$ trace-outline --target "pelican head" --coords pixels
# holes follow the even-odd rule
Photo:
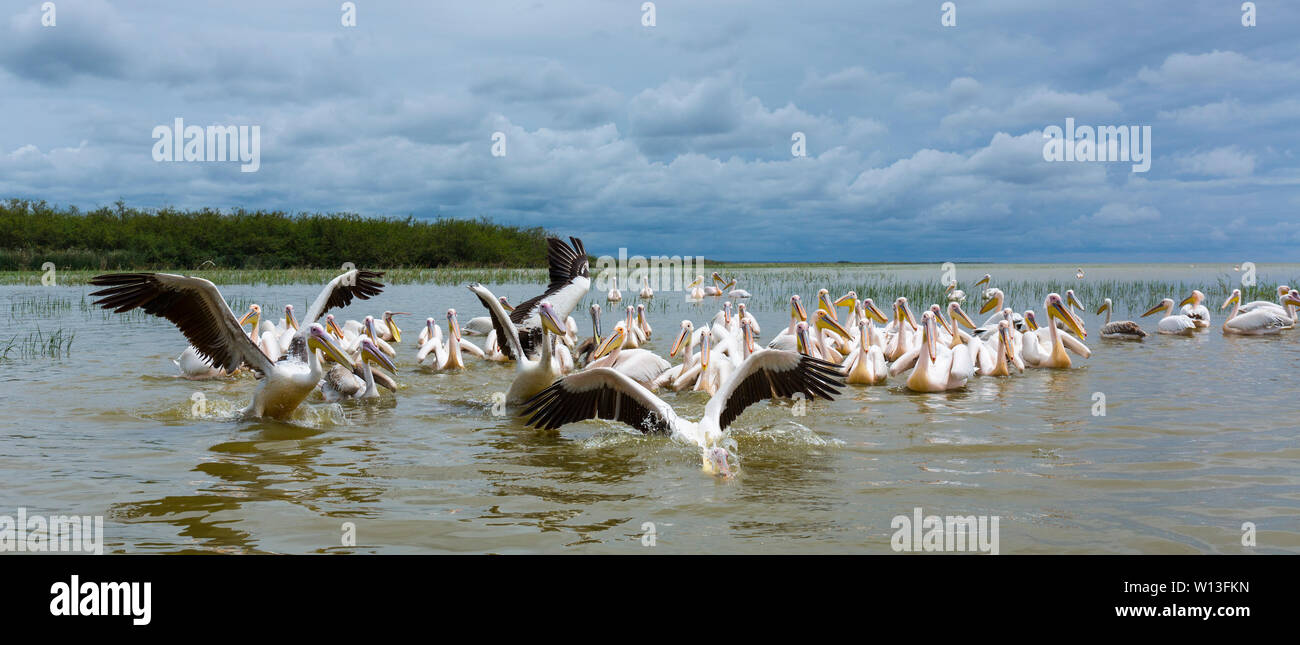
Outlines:
[[[516,309],[513,305],[509,304],[505,296],[499,296],[498,300],[504,309],[508,312],[512,312]]]
[[[344,338],[344,334],[337,324],[333,314],[327,314],[326,319],[326,327],[328,331],[334,335],[337,339],[341,340]]]
[[[882,324],[887,324],[888,320],[884,313],[878,307],[871,298],[867,298],[861,301],[865,316],[869,317],[874,320]]]
[[[1074,315],[1067,309],[1064,301],[1061,296],[1055,293],[1050,293],[1047,299],[1047,308],[1049,320],[1054,318],[1062,322],[1067,328],[1081,338],[1086,339],[1087,333]]]
[[[426,329],[428,332],[430,339],[435,338],[433,336],[436,323],[434,318],[428,317],[426,320]]]
[[[853,307],[857,301],[857,293],[851,290],[838,299],[834,301],[834,305],[838,307]]]
[[[252,327],[255,332],[260,322],[261,310],[260,306],[256,304],[251,304],[248,309],[248,312],[238,321],[241,327],[251,321]]]
[[[1111,310],[1113,313],[1113,306],[1111,298],[1106,298],[1096,311],[1096,314],[1099,315],[1103,313],[1108,310]]]
[[[1160,303],[1143,314],[1142,317],[1146,317],[1161,311],[1169,311],[1171,314],[1175,306],[1174,301],[1170,298],[1165,298]]]
[[[704,451],[705,472],[725,478],[733,477],[728,463],[729,453],[725,448],[715,446]]]
[[[701,343],[701,366],[703,370],[707,370],[710,361],[710,357],[712,340],[711,341],[712,335],[707,328],[702,330],[700,345]]]
[[[914,331],[919,328],[909,306],[906,297],[898,297],[895,302],[895,317],[899,320],[904,320],[909,323]]]
[[[461,334],[456,311],[455,309],[448,309],[446,316],[450,339],[449,343],[454,342],[458,343],[461,338]]]
[[[670,350],[670,357],[675,357],[677,352],[683,347],[689,344],[691,335],[693,331],[693,323],[689,320],[683,320],[681,324],[681,330],[675,340]]]
[[[310,350],[319,350],[332,360],[340,364],[351,368],[355,368],[353,361],[336,346],[331,337],[319,323],[314,323],[309,327],[307,345]]]
[[[926,311],[922,315],[921,327],[923,336],[922,341],[926,349],[931,362],[935,361],[937,357],[937,342],[936,317],[934,313],[930,311]]]
[[[806,355],[811,355],[811,342],[809,337],[808,324],[802,321],[797,323],[795,328],[796,346],[798,353]]]
[[[791,296],[790,300],[791,308],[791,317],[800,321],[806,321],[807,317],[806,312],[801,302],[800,296],[796,294]]]
[[[1191,294],[1178,305],[1180,306],[1190,304],[1197,307],[1201,302],[1205,300],[1205,296],[1200,290],[1193,290]]]
[[[1039,327],[1036,321],[1035,313],[1031,310],[1026,310],[1023,315],[1026,326],[1030,331],[1036,331]]]
[[[726,284],[726,280],[724,280],[718,272],[713,272],[711,275],[712,280],[716,283],[724,285]]]
[[[361,358],[365,362],[382,367],[392,373],[396,373],[397,369],[395,365],[387,355],[383,353],[375,343],[368,338],[363,337],[360,344]]]
[[[987,273],[974,285],[978,287],[982,285],[989,284],[991,280],[991,275]]]
[[[594,361],[607,355],[616,349],[621,348],[626,337],[626,330],[623,325],[619,325],[614,328],[613,333],[601,343],[593,354],[591,360]]]
[[[543,328],[547,331],[557,336],[564,336],[567,332],[565,323],[560,320],[551,303],[544,301],[539,305],[539,315]]]
[[[984,294],[986,300],[979,313],[984,314],[997,309],[1001,308],[1005,297],[1001,290],[994,288],[989,288]]]
[[[645,322],[644,320],[645,316],[645,304],[638,304],[636,307],[636,317],[638,324],[644,326]]]
[[[1300,307],[1300,291],[1294,290],[1290,290],[1282,303],[1284,306],[1288,305]]]
[[[974,329],[977,327],[973,320],[968,316],[957,302],[951,302],[948,306],[949,317],[956,322],[970,329]]]
[[[831,331],[846,339],[850,337],[849,333],[827,312],[823,310],[818,310],[815,314],[815,324],[817,328]]]
[[[599,305],[593,303],[590,307],[590,313],[593,325],[593,336],[598,344],[601,339],[601,309]]]
[[[687,286],[688,289],[692,289],[699,286],[703,283],[704,279],[704,275],[699,275],[689,284]]]
[[[397,312],[385,311],[383,319],[393,337],[394,342],[401,342],[401,331],[396,324],[393,317],[397,315],[409,315],[409,312]]]
[[[819,290],[817,296],[818,310],[828,311],[833,318],[837,317],[835,309],[836,309],[829,296],[829,291],[823,288]]]
[[[1067,304],[1080,309],[1087,309],[1080,303],[1072,289],[1067,289],[1065,296]]]
[[[1011,328],[1011,323],[1005,320],[999,322],[998,329],[998,333],[1001,340],[1005,358],[1011,364],[1015,363],[1014,349],[1012,345],[1010,332]]]
[[[1234,289],[1229,297],[1223,304],[1220,309],[1226,309],[1227,307],[1235,302],[1240,303],[1242,295],[1240,289]]]
[[[723,302],[723,307],[722,311],[724,315],[724,323],[729,326],[731,322],[731,301]]]
[[[363,328],[366,334],[368,334],[372,340],[377,339],[377,333],[374,326],[374,317],[367,315],[363,321]]]
[[[296,331],[299,330],[299,324],[294,315],[294,310],[293,305],[285,305],[285,315],[286,325],[290,327]]]

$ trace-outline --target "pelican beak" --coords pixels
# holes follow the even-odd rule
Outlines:
[[[811,345],[806,325],[796,328],[796,339],[797,351],[801,354],[810,355],[810,349]]]
[[[393,336],[394,342],[401,342],[401,331],[396,324],[392,316],[403,315],[409,315],[409,312],[392,312],[387,318],[386,322]]]
[[[710,360],[711,334],[708,329],[704,329],[701,338],[701,365],[703,369],[707,370]]]
[[[857,299],[856,292],[850,291],[840,298],[834,301],[834,305],[838,307],[853,307]]]
[[[1103,302],[1103,304],[1096,310],[1096,315],[1099,315],[1105,312],[1111,306],[1108,304]]]
[[[807,314],[800,300],[796,298],[791,298],[792,315],[797,317],[800,321],[807,321]]]
[[[1064,303],[1060,302],[1054,302],[1048,310],[1049,318],[1055,318],[1061,321],[1071,331],[1081,338],[1086,339],[1087,335],[1085,331],[1075,318],[1065,307]]]
[[[1141,317],[1146,317],[1154,314],[1165,309],[1166,308],[1163,302],[1152,308],[1142,315]]]
[[[866,316],[882,324],[887,324],[888,322],[887,318],[871,299],[863,300],[863,305]]]
[[[1036,319],[1032,311],[1026,311],[1023,317],[1025,322],[1026,327],[1031,331],[1036,331],[1040,328],[1036,322]]]
[[[733,476],[728,463],[728,454],[724,448],[715,448],[705,450],[704,463],[706,472],[728,479]]]
[[[592,358],[593,360],[598,359],[610,353],[614,348],[622,346],[626,334],[622,328],[616,328],[613,334],[602,342],[598,347]]]
[[[543,327],[549,332],[558,336],[564,336],[567,332],[564,324],[559,320],[550,303],[542,303],[539,311],[539,315]]]
[[[848,339],[850,334],[835,320],[826,312],[820,310],[816,316],[816,324],[820,329],[829,330],[839,335],[843,338]]]
[[[821,290],[818,295],[818,310],[828,312],[833,318],[837,318],[836,309],[829,296],[828,292]]]
[[[1079,301],[1075,295],[1072,291],[1067,292],[1067,300],[1069,304],[1080,309],[1087,309]]]
[[[950,309],[950,314],[953,318],[953,319],[970,329],[975,329],[976,325],[964,311],[958,306],[952,306]]]
[[[373,341],[377,339],[377,334],[374,327],[374,321],[372,317],[367,317],[365,323],[365,329],[367,334],[371,339]]]
[[[512,312],[516,309],[514,306],[509,304],[503,296],[500,300],[502,307],[508,312]]]
[[[397,369],[395,365],[387,355],[378,350],[377,346],[372,343],[362,343],[362,356],[363,360],[382,367],[392,373],[396,373]]]
[[[689,337],[692,331],[690,327],[683,325],[670,350],[670,357],[675,357],[676,353],[684,346],[684,344],[689,342]]]
[[[1235,301],[1239,302],[1241,297],[1239,292],[1234,292],[1223,304],[1220,309],[1225,309],[1231,304]]]
[[[300,329],[298,321],[296,320],[296,316],[294,315],[292,306],[286,307],[286,317],[288,325],[291,326],[294,331],[298,331]]]
[[[919,328],[915,318],[908,305],[906,299],[902,299],[900,305],[903,317],[911,326],[914,331]]]
[[[355,369],[355,363],[335,345],[329,335],[318,325],[313,325],[308,342],[308,349],[319,350],[332,360],[340,364]]]
[[[244,316],[239,319],[239,324],[241,327],[251,319],[255,330],[257,326],[260,318],[260,310],[250,306],[249,310]]]
[[[700,286],[703,280],[703,276],[697,276],[697,278],[690,283],[687,287],[688,289],[692,289],[696,287]]]
[[[953,291],[956,287],[956,282],[948,284],[945,288],[945,293],[949,293]]]
[[[935,361],[937,357],[937,345],[935,325],[935,321],[933,317],[925,318],[923,330],[924,339],[931,362]]]
[[[998,304],[999,304],[997,300],[991,298],[986,301],[981,308],[979,312],[981,315],[992,311],[997,308]]]
[[[454,309],[448,311],[447,315],[448,323],[449,336],[458,342],[461,337],[460,329],[457,317]]]
[[[1010,329],[1010,325],[1006,326],[999,326],[999,334],[1001,338],[1005,356],[1008,363],[1015,364],[1014,350],[1011,344]]]
[[[990,283],[991,277],[989,274],[985,274],[975,285],[976,287]]]
[[[338,326],[335,320],[331,317],[326,320],[328,330],[333,334],[340,340],[344,338],[344,333]]]
[[[1194,292],[1178,304],[1180,307],[1189,304],[1194,303],[1196,298],[1196,294]]]

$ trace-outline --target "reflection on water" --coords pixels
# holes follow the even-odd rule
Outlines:
[[[1224,338],[1217,328],[1189,339],[1154,336],[1141,343],[1088,339],[1094,355],[1068,371],[1034,370],[1007,378],[977,378],[963,391],[933,394],[909,393],[896,377],[883,387],[849,387],[837,402],[814,402],[800,418],[788,404],[756,404],[739,419],[730,436],[739,464],[736,478],[724,481],[702,474],[697,450],[668,438],[640,436],[617,424],[593,421],[545,433],[492,413],[492,395],[507,389],[513,366],[476,362],[458,374],[433,373],[415,366],[413,340],[398,346],[400,391],[377,402],[323,403],[315,396],[288,422],[238,420],[256,382],[248,376],[214,383],[175,379],[170,361],[186,344],[169,324],[151,319],[118,320],[80,309],[84,288],[1,287],[0,300],[11,304],[11,322],[77,333],[70,359],[13,359],[0,370],[6,425],[0,433],[0,463],[11,508],[106,515],[106,548],[118,552],[374,552],[642,552],[647,526],[653,526],[656,552],[888,552],[891,518],[920,506],[926,513],[999,515],[1002,552],[1300,552],[1300,451],[1291,403],[1300,332],[1276,338]],[[891,295],[862,289],[878,280],[932,279],[933,268],[744,271],[741,286],[756,294],[749,306],[770,338],[788,323],[788,294],[797,289],[808,303],[820,285],[837,294],[852,288],[885,303]],[[393,286],[372,305],[341,311],[342,320],[388,309],[416,312],[415,321],[456,308],[464,321],[482,310],[473,295],[459,286]],[[647,307],[656,335],[648,347],[664,354],[682,318],[702,323],[716,311],[717,300],[686,304],[680,294],[662,292]],[[969,270],[1024,280],[1060,280],[1059,290],[1136,272],[1092,266],[1081,284],[1071,267],[988,267]],[[316,286],[225,287],[226,296],[273,307],[306,305]],[[1147,279],[1218,281],[1214,270],[1160,266],[1141,273]],[[664,394],[687,419],[703,414],[704,394]],[[35,295],[69,299],[73,306],[34,312],[21,307]],[[536,285],[507,285],[494,290],[516,302],[535,294]],[[1241,523],[1257,524],[1258,547],[1241,546]],[[1274,267],[1272,279],[1293,280],[1297,267]],[[342,544],[345,522],[356,525],[356,545]],[[1105,416],[1094,416],[1095,392],[1105,395]],[[207,409],[195,415],[193,394],[203,393]],[[1040,301],[1042,294],[1008,294],[1013,300]],[[1120,305],[1117,319],[1140,315]],[[605,312],[607,330],[622,314]],[[585,304],[575,317],[586,332]]]

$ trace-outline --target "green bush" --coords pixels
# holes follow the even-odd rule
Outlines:
[[[545,266],[546,259],[545,230],[538,228],[525,229],[497,224],[485,218],[474,220],[364,217],[353,213],[318,214],[236,210],[225,212],[208,208],[193,210],[129,208],[122,202],[83,213],[75,207],[61,208],[39,201],[12,199],[0,203],[0,270],[38,270],[45,261],[66,269],[186,269],[209,268],[244,269],[335,268],[348,261],[360,267]]]

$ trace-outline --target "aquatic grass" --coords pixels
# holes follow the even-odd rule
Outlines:
[[[16,334],[7,340],[0,339],[0,362],[17,359],[28,360],[46,358],[52,359],[69,358],[75,336],[74,332],[67,332],[61,328],[49,334],[44,333],[38,328],[21,338]]]

